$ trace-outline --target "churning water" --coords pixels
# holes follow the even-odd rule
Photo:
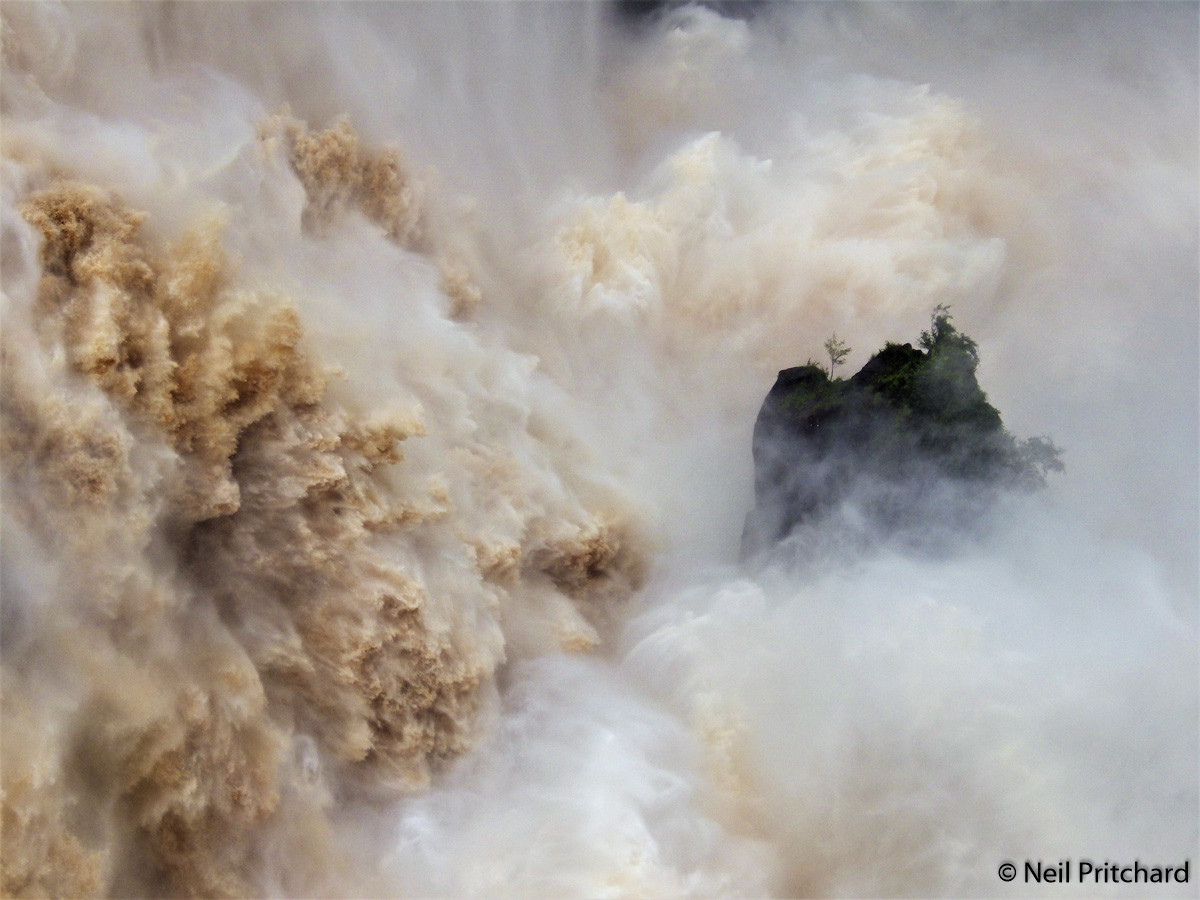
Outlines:
[[[3,893],[20,896],[759,896],[1195,892],[1198,830],[1197,7],[1193,4],[810,4],[639,10],[587,4],[4,3],[2,88]],[[939,303],[980,343],[982,384],[1017,435],[1048,434],[1065,449],[1066,472],[1041,494],[1004,503],[983,531],[934,556],[877,546],[800,566],[742,567],[737,546],[753,497],[750,428],[777,370],[815,358],[833,331],[851,345],[850,372],[887,340],[912,341]],[[1001,861],[1192,864],[1188,885],[1066,885],[1000,881]]]

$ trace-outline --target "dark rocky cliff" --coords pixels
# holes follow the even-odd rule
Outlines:
[[[979,361],[976,343],[954,327],[946,310],[939,307],[918,345],[888,343],[850,379],[832,378],[826,370],[812,363],[781,371],[758,416],[753,435],[756,505],[747,519],[743,540],[743,555],[756,554],[809,527],[834,529],[856,541],[896,538],[911,544],[937,544],[973,525],[1004,489],[1031,490],[1043,485],[1047,472],[1062,470],[1059,449],[1045,437],[1018,441],[1005,429],[999,411],[989,403],[975,376]]]

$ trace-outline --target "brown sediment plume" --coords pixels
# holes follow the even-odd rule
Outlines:
[[[599,517],[567,539],[554,541],[532,555],[532,564],[549,577],[555,588],[574,600],[595,632],[597,643],[606,643],[614,637],[621,621],[626,600],[643,585],[646,575],[645,541],[628,522],[613,522]],[[578,650],[588,646],[590,633],[583,637],[568,626],[562,633],[564,648]]]
[[[226,289],[227,262],[221,250],[215,223],[185,238],[174,252],[157,261],[139,232],[142,218],[94,187],[63,181],[27,199],[22,214],[41,233],[43,277],[39,286],[36,328],[45,342],[63,344],[75,369],[133,413],[141,424],[160,429],[185,460],[187,508],[179,511],[194,521],[236,511],[238,486],[231,476],[230,461],[245,430],[279,408],[315,405],[325,388],[325,373],[305,360],[297,347],[302,332],[296,312],[284,304]]]
[[[374,751],[421,771],[420,756],[438,747],[461,749],[465,716],[416,721],[442,694],[436,662],[442,647],[426,648],[417,593],[408,589],[408,629],[388,623],[375,609],[348,584],[360,564],[387,573],[366,548],[354,553],[364,521],[397,528],[404,516],[366,500],[371,469],[400,459],[394,444],[416,428],[412,423],[360,422],[319,407],[326,375],[301,353],[299,320],[291,308],[226,289],[226,263],[212,234],[194,237],[161,257],[140,234],[140,217],[100,190],[74,183],[57,183],[27,199],[23,215],[41,234],[42,277],[33,318],[44,348],[63,347],[71,368],[117,405],[109,408],[81,384],[66,394],[22,389],[21,366],[7,366],[4,449],[10,472],[33,475],[44,539],[74,552],[62,565],[92,591],[80,604],[73,634],[98,631],[92,652],[73,651],[86,683],[63,768],[84,780],[89,803],[114,810],[114,841],[128,845],[115,876],[121,884],[144,865],[148,882],[170,892],[231,896],[254,892],[241,875],[255,851],[253,837],[277,808],[288,717],[329,723],[315,733],[333,750],[355,759]],[[301,572],[277,566],[267,575],[289,579],[254,595],[266,611],[223,626],[211,610],[235,608],[229,592],[252,589],[257,570],[223,550],[222,540],[245,546],[276,526],[307,557]],[[136,483],[130,449],[155,441],[175,458],[164,470],[166,501]],[[273,612],[279,612],[294,643],[294,668],[278,664],[244,633]],[[6,885],[14,892],[36,891],[37,860],[6,857]],[[150,553],[165,534],[176,538],[164,551],[177,568],[169,578],[155,577]],[[46,862],[74,847],[69,834],[43,852]],[[318,577],[322,564],[348,573],[336,584]],[[9,817],[17,834],[34,821],[14,811]],[[342,730],[367,742],[346,754]],[[385,687],[411,703],[379,702]],[[10,785],[21,786],[22,772],[5,767]],[[300,669],[300,690],[281,690]],[[402,631],[409,641],[400,651],[393,637]],[[338,517],[357,503],[362,515]],[[17,348],[7,346],[5,362],[16,360]],[[321,588],[339,592],[331,605]],[[331,707],[348,712],[325,719]],[[291,594],[303,586],[309,601]]]
[[[432,254],[438,259],[440,289],[451,300],[450,317],[456,319],[468,319],[483,299],[481,289],[460,253],[440,245],[438,231],[433,224],[433,189],[431,173],[416,174],[396,146],[375,146],[365,144],[349,121],[341,118],[323,130],[310,130],[306,123],[293,117],[287,107],[259,122],[259,141],[266,145],[282,141],[289,164],[305,189],[306,201],[302,214],[302,226],[307,234],[321,236],[329,234],[352,208],[383,229],[388,239],[404,248]]]
[[[32,699],[6,670],[3,685],[4,728],[0,731],[0,759],[3,763],[3,804],[0,823],[0,860],[4,860],[0,889],[5,897],[97,897],[107,877],[107,856],[102,852],[89,850],[71,831],[71,804],[63,789],[53,736],[47,733],[43,718],[38,716]]]
[[[534,555],[534,564],[551,577],[555,584],[567,593],[576,596],[597,592],[615,581],[621,583],[616,592],[621,593],[630,586],[638,584],[642,577],[640,556],[630,556],[625,540],[616,527],[599,523],[567,539],[556,541]]]
[[[444,757],[465,749],[476,690],[492,663],[457,654],[448,636],[434,633],[424,621],[425,590],[402,566],[375,547],[420,520],[420,513],[390,498],[375,478],[379,469],[397,460],[396,442],[411,431],[394,422],[383,428],[348,427],[343,430],[321,409],[282,410],[243,438],[235,468],[239,480],[261,485],[255,492],[245,491],[237,514],[208,521],[191,535],[188,560],[235,632],[242,632],[272,695],[343,761],[382,764],[409,788],[427,783],[429,757]]]
[[[441,289],[452,301],[450,316],[455,319],[468,319],[482,301],[482,291],[471,275],[470,271],[462,261],[444,257],[440,266],[441,279],[440,283]]]
[[[382,227],[390,240],[409,248],[422,249],[428,242],[425,184],[408,170],[397,147],[374,148],[364,145],[357,132],[346,119],[340,119],[324,130],[314,131],[284,108],[280,113],[266,118],[259,126],[260,141],[281,139],[286,147],[289,163],[305,189],[307,200],[303,213],[303,225],[306,231],[320,235],[335,227],[349,209],[358,209],[366,218]]]
[[[290,892],[312,891],[337,863],[326,812],[331,790],[374,795],[424,789],[443,763],[471,747],[505,650],[499,609],[537,591],[554,594],[549,630],[565,649],[590,650],[599,638],[591,626],[641,581],[641,559],[629,525],[572,506],[563,520],[527,507],[515,539],[489,537],[465,522],[447,527],[455,507],[444,481],[402,478],[401,442],[425,432],[415,414],[363,414],[330,397],[328,371],[308,352],[299,313],[282,298],[239,286],[235,266],[222,249],[220,223],[209,221],[168,247],[115,195],[86,183],[42,180],[19,207],[40,238],[41,277],[29,310],[29,341],[10,328],[0,349],[4,380],[0,450],[10,531],[34,547],[50,575],[25,598],[31,610],[4,658],[4,715],[25,704],[45,747],[25,754],[5,743],[3,890],[10,896],[145,893],[246,897],[260,891],[272,842],[298,848],[308,867],[281,878]],[[312,221],[333,228],[341,205],[355,201],[395,237],[419,233],[392,161],[363,159],[348,125],[310,136],[293,125],[294,163],[309,192]],[[509,481],[480,479],[469,491],[498,494],[480,505],[512,508],[522,470],[502,447],[466,452],[470,464],[508,473]],[[55,659],[63,702],[52,714],[36,709],[25,673]],[[308,764],[297,763],[295,747],[314,741]]]

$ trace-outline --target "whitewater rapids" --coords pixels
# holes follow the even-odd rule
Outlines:
[[[754,4],[730,11],[680,5],[654,15],[593,3],[9,3],[3,4],[0,158],[2,601],[0,605],[0,890],[6,896],[652,897],[1164,893],[1164,886],[1004,883],[996,871],[1005,860],[1200,867],[1197,652],[1200,563],[1197,8],[1194,4]],[[1048,434],[1065,450],[1066,473],[1040,495],[1004,503],[982,533],[937,556],[875,550],[818,564],[749,571],[737,561],[742,522],[753,501],[750,429],[778,369],[816,359],[834,331],[851,346],[850,372],[887,340],[912,341],[940,303],[980,345],[980,382],[1015,434]]]

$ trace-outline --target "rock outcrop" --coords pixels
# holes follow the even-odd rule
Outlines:
[[[1015,439],[977,382],[978,352],[975,342],[955,328],[946,309],[939,307],[918,345],[889,343],[849,379],[836,378],[814,363],[781,371],[759,413],[753,435],[756,505],[748,517],[743,537],[743,556],[753,556],[791,537],[804,546],[897,539],[907,544],[938,546],[950,536],[973,526],[1004,489],[1032,490],[1044,485],[1047,473],[1063,469],[1059,450],[1048,438]]]

